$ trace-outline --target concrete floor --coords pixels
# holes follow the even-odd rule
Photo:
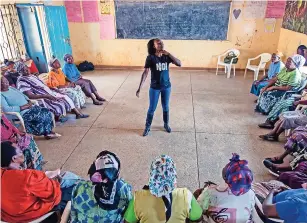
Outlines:
[[[95,84],[102,96],[106,97],[109,102],[102,106],[93,106],[89,100],[84,113],[90,114],[90,118],[76,121],[73,117],[66,123],[57,125],[56,131],[62,134],[61,138],[48,141],[37,137],[37,142],[41,151],[48,162],[45,166],[46,171],[61,167],[87,178],[88,169],[98,153],[103,150],[110,150],[118,155],[122,163],[121,176],[133,185],[133,189],[140,189],[147,183],[149,166],[153,158],[161,154],[167,154],[171,156],[177,165],[178,178],[178,185],[187,187],[192,190],[196,189],[208,180],[221,182],[221,171],[234,151],[239,153],[241,157],[248,160],[256,181],[265,180],[272,178],[262,165],[262,160],[266,157],[278,154],[283,151],[284,139],[278,143],[266,142],[259,139],[258,135],[268,131],[260,129],[256,126],[265,120],[264,116],[254,113],[254,97],[248,93],[252,82],[252,73],[246,80],[239,71],[235,78],[227,79],[223,73],[217,76],[213,72],[203,71],[185,71],[171,70],[172,91],[171,100],[171,126],[174,131],[170,134],[163,131],[162,110],[160,103],[158,106],[150,135],[146,137],[141,137],[144,125],[148,103],[148,93],[150,78],[148,78],[139,98],[135,96],[141,74],[140,70],[125,71],[121,70],[104,70],[85,73],[85,77],[91,79]]]

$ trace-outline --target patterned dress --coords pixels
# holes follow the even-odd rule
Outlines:
[[[29,91],[33,94],[38,95],[51,95],[59,99],[57,100],[44,99],[41,101],[45,102],[41,105],[45,106],[57,116],[64,116],[66,115],[66,111],[70,111],[75,108],[75,106],[72,100],[66,95],[64,95],[52,90],[41,81],[38,77],[33,75],[28,75],[30,76],[20,76],[17,82],[17,87],[21,92],[25,92]]]
[[[269,113],[277,102],[281,100],[286,91],[278,90],[273,90],[271,91],[266,91],[261,94],[257,102],[257,104],[255,110],[264,114],[269,114]],[[299,88],[301,84],[301,73],[296,70],[295,70],[288,72],[286,68],[283,68],[279,74],[277,76],[277,80],[275,84],[275,86],[291,86],[293,91]]]
[[[86,181],[82,181],[77,184],[74,189],[72,194],[71,223],[121,223],[123,220],[123,216],[125,211],[128,206],[129,202],[132,198],[132,187],[123,180],[121,179],[116,181],[116,194],[114,199],[118,201],[118,205],[115,209],[109,210],[105,210],[100,207],[96,200],[93,192],[94,190],[94,186],[92,182]]]
[[[42,168],[41,164],[43,160],[43,157],[38,148],[38,147],[33,138],[33,136],[27,134],[23,135],[21,135],[19,130],[3,115],[1,115],[1,142],[6,141],[10,141],[17,144],[21,150],[22,150],[25,157],[25,159],[23,167],[27,169],[31,169],[42,170]]]
[[[85,104],[86,100],[85,96],[80,86],[70,87],[65,87],[59,88],[57,87],[62,86],[66,86],[67,84],[64,73],[63,73],[61,69],[55,70],[54,69],[50,71],[48,75],[48,79],[47,83],[48,87],[52,88],[58,88],[59,91],[63,94],[68,96],[74,103],[76,107],[76,108],[80,109]]]

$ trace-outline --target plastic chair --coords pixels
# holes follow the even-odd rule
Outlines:
[[[250,70],[254,71],[254,81],[256,81],[258,79],[258,75],[260,70],[263,69],[263,70],[265,76],[265,71],[266,63],[270,61],[272,55],[268,53],[263,53],[257,56],[258,57],[248,59],[248,61],[245,69],[244,78],[246,77],[247,69]],[[257,59],[260,58],[260,61],[258,65],[251,65],[250,62]]]
[[[286,91],[282,98],[280,99],[282,100],[286,99],[286,98],[289,94],[293,95],[291,94],[299,94],[304,90],[307,85],[307,79],[305,79],[301,81],[301,83],[300,87],[299,87],[296,89],[290,91]]]
[[[236,56],[237,59],[238,58],[240,54],[240,51],[236,49],[229,49],[224,53],[220,55],[218,55],[217,67],[216,71],[216,75],[218,75],[218,70],[219,66],[224,66],[225,68],[225,73],[227,74],[227,78],[230,78],[230,76],[232,65],[233,67],[233,73],[235,77],[235,65],[237,64],[233,64],[233,60],[236,58],[233,58],[232,59],[230,63],[225,63],[224,60],[225,57],[228,53],[233,52]]]
[[[19,112],[2,112],[5,114],[15,116],[18,120],[23,128],[23,131],[26,132],[26,130],[23,118],[22,117]],[[38,100],[39,101],[45,106],[45,104],[43,100],[39,99],[37,100],[30,100],[32,103],[38,106],[39,106]],[[56,127],[56,124],[54,115],[52,112],[52,116],[54,128]]]
[[[257,208],[261,213],[256,212],[260,218],[261,215],[263,217],[264,216],[263,211],[262,205],[258,198],[257,197],[256,195],[255,197],[255,204],[257,207]],[[280,219],[270,218],[268,219],[271,220],[273,222],[279,223],[283,223],[284,221]]]
[[[41,81],[45,84],[47,83],[48,79],[48,73],[43,73],[38,76]]]

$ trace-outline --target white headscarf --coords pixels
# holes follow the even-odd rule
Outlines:
[[[298,54],[296,54],[291,57],[291,58],[294,63],[296,67],[297,68],[298,68],[302,67],[305,63],[306,59],[302,56]]]

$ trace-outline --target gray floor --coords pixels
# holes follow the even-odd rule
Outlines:
[[[258,128],[257,124],[265,120],[264,116],[254,113],[254,97],[249,94],[252,73],[246,80],[240,72],[235,78],[227,79],[223,73],[217,76],[213,72],[203,71],[183,71],[171,70],[172,89],[171,102],[171,126],[174,131],[170,134],[163,132],[162,109],[159,103],[153,124],[152,131],[148,137],[141,137],[148,105],[148,90],[150,81],[148,78],[139,99],[134,95],[140,81],[141,71],[135,70],[128,71],[116,70],[108,70],[85,73],[85,77],[93,81],[101,94],[109,100],[104,106],[93,106],[89,100],[84,113],[90,114],[90,118],[76,121],[73,117],[66,123],[57,126],[56,131],[63,135],[60,139],[48,141],[37,137],[38,146],[48,162],[44,168],[49,170],[61,167],[65,170],[69,170],[87,178],[87,170],[99,152],[103,150],[109,150],[116,153],[120,158],[122,163],[121,176],[133,185],[133,189],[139,189],[147,183],[149,166],[153,158],[161,154],[169,154],[177,163],[178,185],[187,187],[193,190],[202,185],[204,181],[209,180],[217,182],[221,182],[221,171],[233,152],[239,153],[242,158],[249,160],[250,167],[254,172],[256,181],[265,180],[272,178],[263,167],[261,161],[266,157],[278,154],[283,151],[284,138],[278,143],[264,142],[258,138],[259,134],[268,132]]]

